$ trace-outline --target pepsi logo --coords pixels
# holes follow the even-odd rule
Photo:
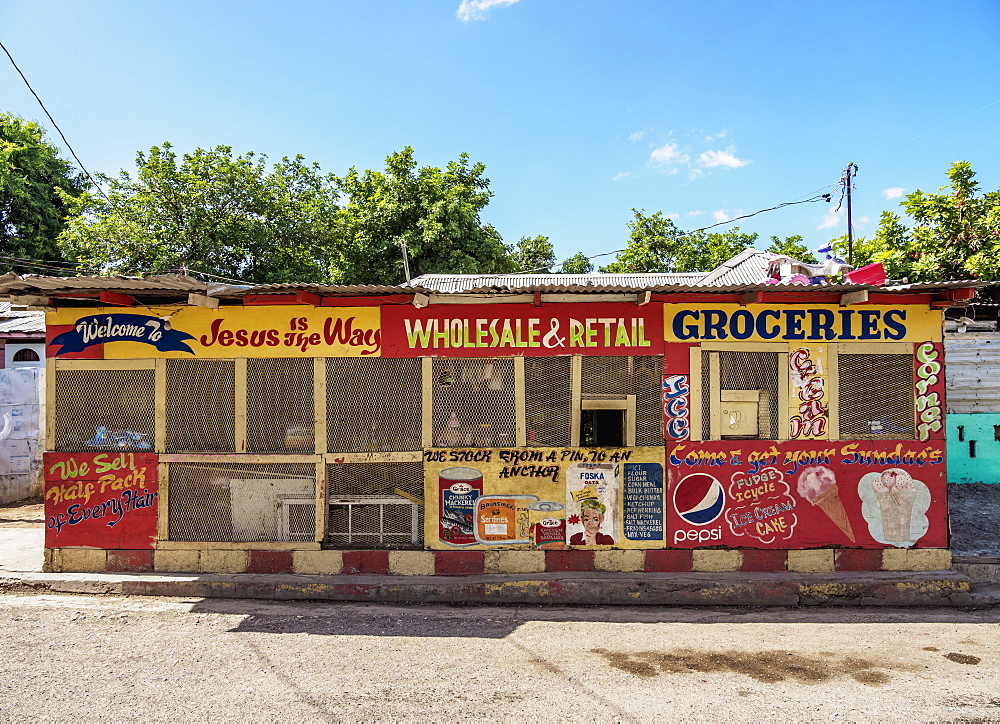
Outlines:
[[[722,484],[714,477],[705,473],[695,473],[682,478],[673,490],[673,504],[675,512],[688,523],[699,526],[706,525],[714,521],[722,514],[725,503],[725,493]]]

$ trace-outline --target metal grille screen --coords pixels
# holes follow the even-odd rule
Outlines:
[[[838,358],[839,372],[839,423],[841,439],[914,439],[914,403],[913,356],[905,354],[840,354]]]
[[[421,359],[368,358],[332,358],[327,361],[328,429],[328,452],[408,451],[421,450],[422,390]]]
[[[641,446],[664,446],[661,403],[662,356],[609,357],[593,357],[583,356],[582,360],[581,379],[581,390],[583,394],[636,395],[636,445]]]
[[[315,466],[307,464],[174,463],[169,465],[169,538],[176,541],[249,542],[304,540],[315,540]]]
[[[154,403],[155,387],[153,370],[95,370],[91,371],[61,370],[55,372],[55,450],[60,451],[82,451],[108,449],[151,450],[154,442]]]
[[[416,502],[423,499],[424,477],[422,462],[355,464],[336,464],[327,466],[329,510],[326,544],[335,547],[410,547],[421,544],[423,527],[423,505]]]
[[[169,452],[235,452],[235,438],[234,383],[235,369],[233,360],[207,360],[167,359],[166,364],[166,445]]]
[[[315,449],[313,421],[313,359],[249,359],[247,363],[247,451],[258,453],[313,453]]]
[[[568,447],[571,443],[572,392],[571,385],[572,357],[525,358],[525,405],[527,440],[529,445],[557,447]]]
[[[516,430],[515,418],[516,414],[513,360],[509,358],[495,359],[439,359],[433,359],[433,415],[434,445],[438,447],[514,447]]]
[[[702,429],[703,439],[711,439],[710,426],[711,414],[722,414],[719,405],[721,390],[759,391],[758,424],[758,439],[778,439],[780,412],[778,401],[779,382],[780,378],[778,353],[766,352],[707,351],[702,353],[703,416]],[[719,389],[710,389],[710,371],[713,357],[717,358],[719,366]]]

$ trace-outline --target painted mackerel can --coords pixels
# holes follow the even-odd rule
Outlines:
[[[442,470],[439,475],[440,510],[439,525],[439,538],[441,542],[454,547],[462,547],[474,545],[478,543],[475,533],[476,500],[483,494],[483,474],[480,470],[464,467],[455,467]]]

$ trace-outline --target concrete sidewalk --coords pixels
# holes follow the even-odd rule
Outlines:
[[[782,573],[555,573],[524,575],[423,576],[372,576],[362,575],[312,576],[285,574],[149,574],[0,572],[0,593],[72,593],[282,600],[311,600],[449,604],[459,603],[585,605],[766,606],[899,606],[986,607],[1000,605],[1000,586],[993,584],[973,584],[969,577],[956,571],[919,572],[875,572],[812,574]]]
[[[712,573],[620,573],[595,571],[527,574],[489,574],[453,576],[240,574],[102,573],[42,573],[44,528],[0,528],[0,593],[73,593],[282,600],[312,600],[408,603],[456,603],[593,605],[760,606],[919,606],[984,607],[1000,605],[1000,559],[956,558],[955,570],[922,572],[867,571],[828,573],[760,573],[750,572]]]

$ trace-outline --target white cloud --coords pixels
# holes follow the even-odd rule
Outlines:
[[[613,177],[612,181],[618,181],[631,176],[631,172],[620,172]]]
[[[836,209],[829,209],[826,213],[817,228],[817,230],[822,230],[834,228],[842,223],[841,216],[841,212],[836,211]]]
[[[650,156],[650,160],[661,165],[670,165],[687,164],[690,159],[689,155],[681,151],[676,143],[665,143],[667,144],[653,150]]]
[[[887,200],[891,200],[899,198],[903,196],[905,192],[905,188],[901,187],[891,187],[882,191],[883,198]]]
[[[712,150],[701,153],[698,158],[698,163],[705,168],[723,167],[734,168],[738,168],[750,164],[749,160],[737,158],[733,152],[735,148],[731,146],[723,151]]]
[[[728,132],[724,130],[718,133],[706,135],[704,138],[704,142],[710,142],[714,140],[718,140],[726,137]]]
[[[671,213],[666,215],[667,218],[671,220],[676,220],[680,219],[681,214],[677,213]]]
[[[730,217],[729,213],[724,209],[718,209],[712,213],[712,218],[716,223],[727,221]]]
[[[861,216],[857,221],[859,224],[864,225],[868,225],[870,222],[870,217],[866,216]]]
[[[639,141],[643,139],[644,135],[644,131],[640,130],[632,133],[628,136],[628,140],[634,143]]]
[[[468,22],[474,20],[484,20],[489,10],[493,7],[511,5],[519,1],[517,0],[461,0],[460,5],[456,11],[456,15],[461,22]]]
[[[701,215],[706,212],[704,212],[700,210],[696,210],[688,212],[687,216],[691,217]]]

